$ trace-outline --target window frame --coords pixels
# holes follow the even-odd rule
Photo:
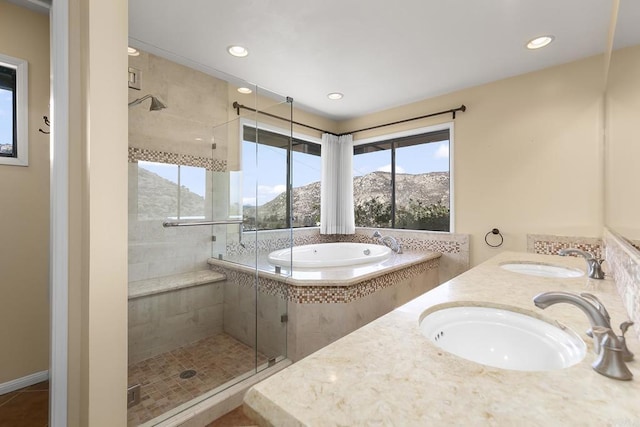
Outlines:
[[[427,133],[431,133],[445,130],[449,130],[449,182],[450,186],[449,209],[449,231],[443,233],[455,233],[455,205],[454,164],[454,122],[452,121],[435,125],[379,135],[354,141],[354,149],[359,146],[388,141],[401,138],[414,136]],[[420,230],[412,230],[415,231],[437,232],[438,231]],[[394,157],[391,162],[396,162]],[[410,231],[413,229],[405,229]]]
[[[302,133],[283,128],[266,123],[245,118],[241,118],[239,121],[239,126],[240,146],[238,154],[241,170],[243,170],[243,166],[244,160],[242,156],[242,142],[245,141],[244,132],[245,126],[255,129],[274,133],[300,140],[307,143],[316,144],[322,149],[322,139]],[[288,196],[287,200],[291,200],[293,191],[293,182],[286,182],[286,192]],[[282,230],[284,229],[258,229],[257,232],[267,231]],[[292,227],[295,228],[313,228],[311,227]],[[244,213],[241,213],[240,217],[244,219]]]
[[[15,102],[14,111],[15,109],[14,128],[13,130],[15,143],[14,146],[16,151],[13,156],[0,156],[0,165],[24,166],[28,166],[28,65],[27,61],[6,55],[0,53],[0,65],[7,68],[11,68],[16,70],[16,84],[14,96]]]

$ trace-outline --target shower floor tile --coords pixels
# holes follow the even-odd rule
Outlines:
[[[141,402],[128,410],[128,426],[136,426],[152,419],[231,380],[237,376],[254,370],[256,365],[256,357],[254,349],[238,341],[227,334],[221,333],[128,366],[128,385],[141,384]],[[180,373],[186,370],[196,370],[196,375],[187,379],[180,378]],[[258,365],[268,362],[266,357],[258,352],[257,359]]]

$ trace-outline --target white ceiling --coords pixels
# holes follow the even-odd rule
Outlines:
[[[612,5],[610,0],[395,0],[182,0],[129,0],[129,32],[131,45],[219,76],[226,73],[280,94],[293,97],[296,105],[337,120],[355,117],[415,101],[598,54],[605,51]],[[530,38],[553,33],[556,41],[544,49],[529,51],[523,46]],[[251,53],[245,58],[234,58],[225,49],[232,44],[244,45]],[[341,101],[331,101],[325,96],[330,92],[342,92],[346,96]],[[621,35],[617,33],[620,45],[635,44]],[[638,23],[638,15],[630,12],[626,21]],[[638,0],[621,0],[634,4],[622,6],[637,9]]]

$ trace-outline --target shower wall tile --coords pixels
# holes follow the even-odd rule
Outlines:
[[[161,98],[167,105],[166,109],[153,112],[148,111],[148,104],[144,103],[129,109],[129,140],[130,146],[164,152],[226,160],[227,151],[225,138],[214,138],[214,125],[227,122],[229,105],[228,98],[228,83],[204,73],[149,53],[142,51],[138,57],[129,57],[129,65],[141,70],[141,91],[129,89],[129,102],[146,94],[152,94]],[[214,141],[220,149],[212,150],[211,145]],[[217,131],[216,136],[222,133]]]
[[[211,255],[211,232],[208,227],[187,227],[178,229],[164,228],[161,220],[133,221],[129,220],[129,282],[137,281],[195,271],[208,269],[206,261]]]
[[[129,363],[134,363],[157,355],[209,336],[222,332],[223,328],[223,306],[224,282],[216,282],[157,294],[149,295],[129,300],[128,309],[129,321]]]
[[[615,281],[616,286],[630,319],[634,322],[634,329],[636,334],[640,337],[640,251],[630,242],[613,232],[605,228],[603,237],[605,249],[605,257],[608,267],[608,274],[612,275]]]
[[[164,215],[152,221],[138,216],[138,160],[178,165],[201,167],[206,170],[205,210],[204,215],[208,218],[227,218],[229,181],[227,169],[227,146],[230,132],[239,126],[235,121],[227,125],[229,108],[227,83],[210,75],[146,52],[142,51],[138,57],[129,57],[129,65],[140,70],[141,91],[129,89],[129,102],[148,94],[156,95],[165,102],[168,108],[150,113],[148,101],[129,109],[129,282],[137,281],[207,269],[206,261],[212,254],[212,227],[163,228]]]
[[[227,160],[212,159],[210,154],[208,157],[202,157],[165,151],[152,150],[143,148],[132,147],[130,146],[128,150],[128,162],[135,163],[139,161],[143,161],[170,164],[174,165],[189,166],[204,168],[208,171],[219,172],[224,172],[227,168]]]

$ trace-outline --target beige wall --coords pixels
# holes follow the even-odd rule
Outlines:
[[[69,385],[68,396],[69,426],[126,426],[127,348],[127,196],[127,46],[128,4],[126,0],[71,0],[69,6],[70,27],[69,66],[70,77],[69,98],[70,106],[69,129],[69,254]]]
[[[640,45],[613,52],[608,79],[606,106],[606,152],[605,222],[607,226],[635,242],[640,240],[640,181],[638,171],[638,162],[640,158],[640,143],[638,135],[638,113],[640,109]]]
[[[49,24],[48,17],[0,0],[0,53],[26,60],[29,68],[29,115],[28,120],[29,134],[29,167],[0,165],[0,289],[0,384],[48,369],[49,329],[48,271],[49,255],[49,137],[37,131],[39,127],[46,128],[41,117],[49,114]]]
[[[503,250],[526,251],[526,233],[553,234],[576,236],[601,236],[603,223],[601,147],[603,58],[599,56],[468,89],[340,123],[342,132],[452,108],[465,104],[469,108],[455,119],[454,168],[455,232],[471,234],[471,264],[476,265]],[[488,247],[484,241],[485,234],[494,227],[499,228],[506,240],[498,250]],[[450,121],[452,116],[441,117],[383,129],[389,132]],[[354,135],[355,140],[373,136],[372,131]]]

